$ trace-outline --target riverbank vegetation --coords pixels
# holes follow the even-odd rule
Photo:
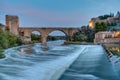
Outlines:
[[[31,41],[39,41],[39,43],[41,39],[41,35],[33,34],[31,34]]]
[[[71,41],[76,42],[93,42],[94,41],[94,37],[95,33],[94,29],[89,29],[88,27],[84,26],[83,26],[79,29],[78,30],[76,33],[75,32],[72,38],[74,39]]]
[[[51,41],[60,40],[66,40],[66,36],[48,36],[47,39],[47,41]]]
[[[3,53],[4,49],[6,49],[12,47],[17,46],[22,44],[22,41],[16,36],[12,35],[9,31],[5,30],[4,29],[3,25],[1,23],[0,25],[0,58],[1,58],[5,57]]]
[[[95,25],[95,29],[96,33],[100,31],[107,31],[108,30],[108,26],[107,23],[103,22],[96,22]]]

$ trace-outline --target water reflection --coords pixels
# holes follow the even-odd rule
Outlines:
[[[104,46],[106,46],[110,53],[110,60],[113,66],[113,68],[114,66],[119,75],[120,77],[120,44],[107,44]]]
[[[112,47],[111,49],[115,51],[120,52],[120,47]]]
[[[103,51],[102,47],[98,46],[90,46],[92,47],[87,47],[87,48],[77,59],[66,71],[61,77],[59,80],[119,80],[118,76],[117,75],[115,71],[114,73],[114,69],[111,65],[111,64],[108,60],[105,54],[104,53],[104,49]]]
[[[41,44],[37,44],[22,46],[15,48],[10,49],[5,51],[5,53],[7,57],[5,59],[1,60],[0,61],[0,80],[47,80],[58,70],[62,71],[65,70],[66,66],[69,66],[72,61],[76,59],[76,56],[80,54],[78,51],[77,55],[73,53],[77,50],[80,50],[80,46],[63,46],[56,44],[57,42],[48,42],[48,44],[49,50],[45,51],[41,49]],[[60,40],[58,43],[61,43]],[[47,74],[49,75],[46,75]]]
[[[107,49],[112,53],[112,55],[120,57],[120,47],[118,46],[112,46]]]
[[[23,54],[24,53],[24,49],[22,48],[21,47],[20,52]]]
[[[71,77],[74,76],[74,75],[77,76],[79,75],[77,73],[78,72],[84,71],[86,72],[93,71],[94,73],[94,69],[98,72],[99,70],[104,73],[96,73],[97,74],[108,74],[109,76],[109,71],[106,73],[101,70],[102,69],[105,67],[109,68],[109,63],[107,66],[106,62],[104,66],[103,62],[104,64],[105,60],[100,58],[100,55],[97,56],[97,55],[90,51],[89,52],[85,52],[86,54],[87,55],[83,54],[80,53],[84,51],[84,49],[88,50],[90,46],[91,47],[93,48],[96,47],[100,47],[98,46],[94,46],[88,45],[88,47],[83,45],[73,45],[61,46],[62,41],[59,41],[55,42],[48,42],[48,47],[50,48],[46,51],[42,50],[41,48],[41,44],[36,44],[24,46],[19,47],[10,49],[5,51],[6,56],[8,57],[4,58],[6,59],[0,60],[0,80],[55,80],[55,78],[59,77],[71,64],[77,59],[79,55],[81,56],[79,61],[78,59],[79,64],[75,65],[75,69],[77,67],[80,69],[75,71],[76,73],[76,74],[72,74],[70,75],[72,76],[68,77],[72,79],[65,78],[64,80],[77,80],[72,78]],[[97,77],[88,74],[88,75],[87,75],[82,74],[78,76],[87,77],[90,79],[86,79],[89,80],[92,78],[91,80],[104,80],[102,79],[93,79]],[[92,70],[91,67],[96,66],[94,67],[99,66],[98,62],[101,65],[100,68],[94,68]],[[98,51],[98,48],[96,49],[93,50],[95,51]],[[80,77],[79,80],[82,80]],[[111,79],[114,80],[118,80],[116,79]],[[72,71],[73,72],[74,72],[73,68]],[[95,57],[96,59],[92,58]],[[53,79],[50,78],[53,77]],[[102,62],[100,61],[102,60]],[[104,77],[103,75],[102,77]],[[88,53],[90,54],[87,54]],[[86,57],[83,57],[84,56]],[[73,67],[74,69],[74,66]]]

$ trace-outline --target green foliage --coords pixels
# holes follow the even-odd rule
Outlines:
[[[34,41],[40,41],[41,37],[42,36],[38,35],[32,34],[31,36],[31,40]]]
[[[93,42],[94,41],[95,31],[92,29],[90,29],[86,27],[82,28],[82,27],[79,29],[78,30],[76,33],[75,32],[72,38],[73,40],[71,41],[81,41],[79,42],[83,41],[88,42]]]
[[[95,25],[95,30],[96,32],[103,31],[107,31],[108,28],[107,23],[103,22],[96,22]]]
[[[87,41],[88,38],[85,34],[81,34],[75,33],[73,37],[73,41]]]
[[[113,14],[109,14],[111,15],[106,14],[106,15],[99,16],[98,18],[101,20],[108,19],[106,18],[112,17],[115,15]]]
[[[3,50],[4,51],[2,47],[0,47],[0,58],[4,58],[6,56],[3,54]]]
[[[47,41],[51,40],[49,41],[53,40],[51,41],[60,40],[65,40],[66,38],[66,36],[48,36],[47,39]]]
[[[17,38],[17,42],[16,40],[17,45],[22,45],[23,43],[21,39],[19,38]]]
[[[6,36],[2,35],[0,35],[0,41],[1,47],[5,49],[9,47],[9,42],[6,38]]]
[[[88,36],[87,41],[89,42],[93,42],[94,40],[95,34],[93,33],[91,34],[87,34],[87,38]]]
[[[7,31],[3,31],[0,27],[0,58],[3,57],[5,57],[2,53],[4,49],[12,47],[17,46],[22,44],[22,41],[17,37],[13,35]],[[1,25],[1,24],[0,23],[0,25]]]

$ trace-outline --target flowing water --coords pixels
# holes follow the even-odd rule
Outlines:
[[[63,43],[63,41],[54,41],[52,42],[48,42],[48,47],[49,49],[45,51],[41,49],[41,44],[37,43],[32,45],[26,45],[9,49],[8,49],[4,52],[6,56],[6,58],[0,60],[0,80],[118,80],[117,75],[112,67],[110,63],[107,59],[105,55],[104,54],[103,56],[104,52],[102,52],[103,54],[100,53],[96,54],[92,54],[94,50],[93,49],[101,46],[83,45],[69,45],[61,46],[61,43]],[[104,70],[100,73],[98,72],[101,70]],[[94,77],[94,73],[96,76],[98,77]],[[100,51],[99,49],[97,50]],[[88,53],[90,52],[91,54]],[[87,74],[89,75],[84,75]],[[76,76],[78,77],[75,77]]]
[[[82,52],[75,62],[69,67],[61,77],[59,80],[120,80],[116,70],[115,70],[114,66],[111,65],[110,61],[106,56],[104,49],[103,50],[102,46],[98,45],[90,45],[92,46],[88,45],[90,46],[85,46],[87,47],[84,52]]]

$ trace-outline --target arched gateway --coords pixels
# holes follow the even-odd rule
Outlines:
[[[55,30],[58,30],[64,32],[67,36],[67,38],[68,36],[67,41],[72,40],[73,33],[74,34],[77,30],[77,28],[68,28],[54,27],[40,27],[42,28],[34,27],[19,27],[19,20],[18,16],[16,16],[6,15],[6,29],[10,29],[8,30],[13,34],[24,38],[24,41],[31,41],[31,35],[32,31],[39,31],[41,35],[41,40],[42,44],[46,44],[47,38],[49,33]]]

